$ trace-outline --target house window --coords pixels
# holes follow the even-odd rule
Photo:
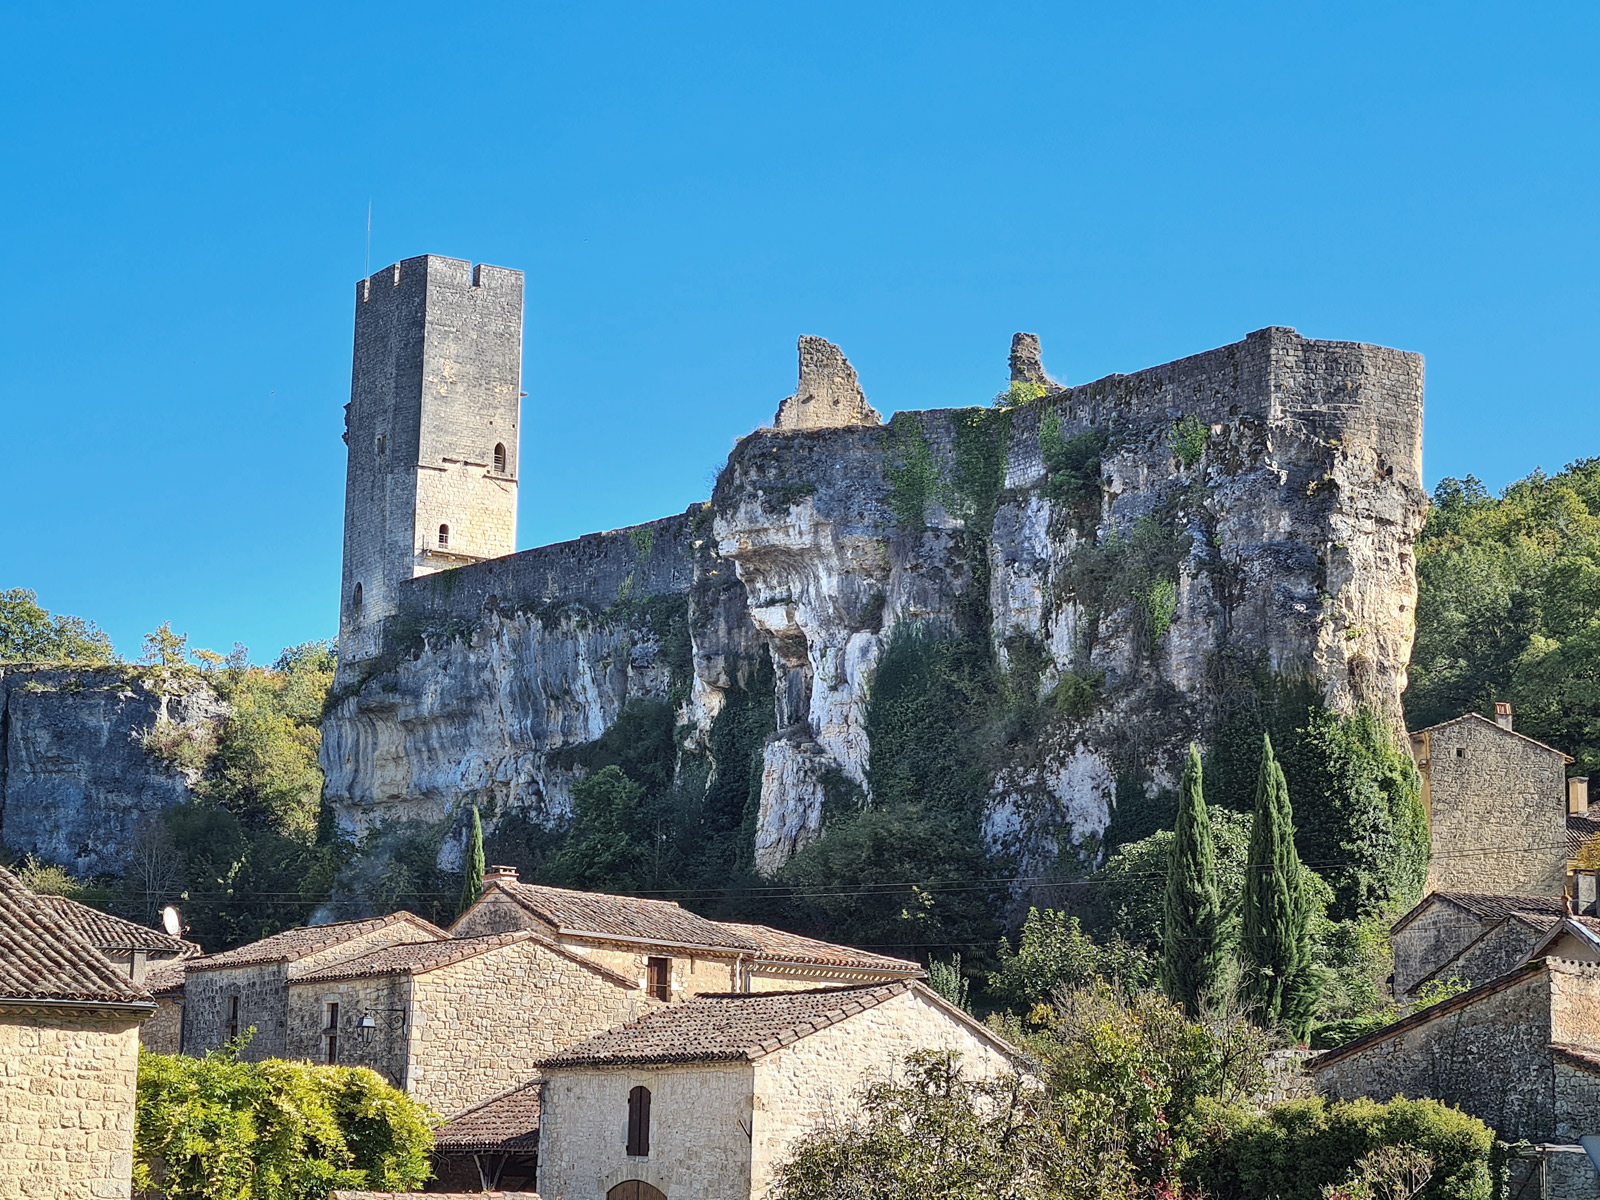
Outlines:
[[[493,452],[493,469],[495,473],[502,474],[506,473],[507,461],[505,445],[496,443]]]
[[[1462,758],[1466,757],[1466,748],[1458,747],[1455,751],[1455,756],[1458,758]]]
[[[665,957],[648,957],[647,962],[647,990],[650,997],[663,1001],[670,1001],[670,959]]]
[[[649,1153],[651,1095],[648,1089],[642,1086],[631,1088],[628,1099],[627,1155],[631,1157],[646,1157]]]
[[[363,593],[362,584],[358,581],[354,586],[352,597],[352,607],[354,611],[359,612],[362,607],[363,599]]]
[[[240,996],[234,995],[227,998],[227,1019],[226,1023],[227,1039],[231,1041],[239,1037],[240,1029]]]
[[[338,1062],[338,1042],[339,1012],[340,1006],[338,1002],[329,1002],[325,1005],[326,1021],[324,1032],[325,1044],[325,1063],[334,1064]]]
[[[376,449],[379,456],[385,455],[386,451],[386,434],[378,434],[376,442]]]
[[[447,524],[440,524],[438,532],[438,549],[443,550],[448,549],[449,543],[449,528]]]

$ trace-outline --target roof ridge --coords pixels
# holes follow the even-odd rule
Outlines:
[[[1500,731],[1522,739],[1551,752],[1562,756],[1568,764],[1576,761],[1572,756],[1544,742],[1540,741],[1512,728],[1501,725],[1495,720],[1474,711],[1416,730],[1407,731],[1409,738],[1469,719],[1474,718]]]

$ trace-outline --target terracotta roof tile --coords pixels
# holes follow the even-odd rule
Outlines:
[[[544,1070],[570,1067],[685,1062],[753,1060],[805,1035],[848,1018],[852,1000],[862,1011],[911,990],[912,984],[904,980],[865,987],[778,992],[704,995],[646,1015],[619,1028],[583,1041],[541,1062]]]
[[[182,995],[186,975],[187,959],[172,959],[152,965],[147,971],[143,983],[146,990],[157,997]]]
[[[37,895],[39,903],[53,911],[59,920],[75,929],[85,940],[103,950],[139,949],[188,955],[197,954],[201,948],[194,943],[96,909],[65,897]]]
[[[403,921],[413,924],[421,934],[443,939],[449,935],[426,920],[407,912],[399,912],[384,917],[291,929],[225,952],[203,956],[190,961],[189,970],[195,970],[281,962],[293,962]]]
[[[531,1153],[537,1151],[540,1114],[540,1080],[536,1078],[471,1107],[451,1119],[438,1129],[435,1136],[435,1149],[446,1153],[494,1151]]]
[[[1576,858],[1585,843],[1600,833],[1600,819],[1588,816],[1569,815],[1566,819],[1566,829],[1568,857]]]
[[[761,958],[810,965],[902,973],[919,976],[924,972],[917,962],[830,943],[766,926],[731,922],[718,922],[724,928],[734,931],[737,936],[755,945]]]
[[[1435,896],[1453,903],[1482,918],[1495,919],[1534,914],[1549,914],[1562,915],[1568,911],[1565,897],[1546,897],[1448,892],[1437,892]]]
[[[530,940],[542,940],[530,931],[514,931],[498,934],[410,943],[382,947],[327,967],[307,972],[299,977],[298,982],[327,981],[390,974],[420,974],[471,958],[507,946]]]
[[[74,1001],[149,1006],[150,995],[127,978],[52,908],[28,891],[14,875],[0,867],[0,999],[15,1001]]]
[[[726,926],[694,914],[674,902],[578,891],[501,879],[494,884],[525,909],[563,932],[599,934],[750,953],[759,947]]]

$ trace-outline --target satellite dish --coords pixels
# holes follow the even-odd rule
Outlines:
[[[175,937],[181,936],[183,929],[181,917],[177,909],[170,905],[163,908],[161,915],[162,925],[168,935]]]

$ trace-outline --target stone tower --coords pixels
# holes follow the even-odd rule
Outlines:
[[[431,255],[406,259],[357,284],[351,399],[346,411],[347,473],[339,647],[341,669],[378,653],[382,620],[396,611],[400,586],[414,577],[512,553],[515,548],[523,281],[519,271]]]

